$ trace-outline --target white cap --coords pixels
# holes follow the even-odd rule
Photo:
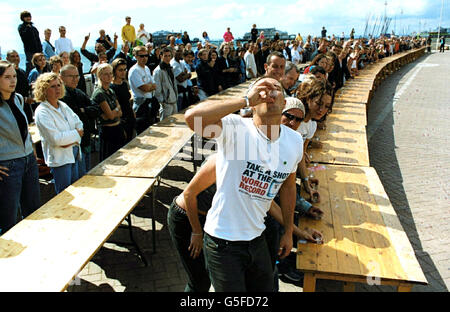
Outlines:
[[[303,103],[298,98],[292,97],[287,97],[286,100],[286,104],[282,112],[283,113],[291,109],[295,108],[300,109],[303,113],[305,116],[305,109]]]

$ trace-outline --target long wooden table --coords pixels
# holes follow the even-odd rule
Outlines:
[[[184,122],[184,114],[178,114],[170,117],[158,124],[154,125],[143,132],[122,148],[88,172],[90,175],[128,177],[155,178],[158,177],[167,165],[189,141],[193,135],[193,131],[188,128]]]
[[[354,282],[382,285],[392,285],[397,286],[399,291],[409,291],[414,284],[427,284],[427,281],[415,256],[414,251],[386,194],[374,168],[326,165],[320,165],[312,168],[315,176],[320,180],[319,191],[321,195],[321,203],[315,204],[325,212],[322,220],[301,219],[299,227],[303,228],[307,227],[316,229],[322,232],[324,237],[324,244],[298,243],[297,268],[305,273],[304,284],[304,292],[315,291],[315,280],[320,279],[329,279],[347,282],[345,290],[354,290]]]
[[[92,176],[86,175],[52,199],[36,211],[0,237],[0,291],[52,291],[64,291],[83,268],[140,201],[146,193],[150,191],[155,183],[155,179],[142,179]]]
[[[188,142],[195,133],[187,127],[184,117],[185,110],[169,117],[162,121],[153,125],[115,153],[92,169],[88,174],[93,175],[133,177],[157,178],[168,164]],[[233,98],[243,96],[246,92],[252,80],[247,82],[223,91],[216,95],[209,97],[208,100],[222,100],[228,98]],[[194,155],[197,154],[193,151]]]
[[[319,149],[315,148],[308,149],[307,153],[311,156],[312,162],[332,164],[339,164],[357,166],[370,166],[367,143],[366,128],[366,110],[365,106],[359,103],[355,103],[339,101],[334,104],[332,113],[327,118],[326,125],[326,129],[316,131],[315,137],[318,137],[323,147]]]

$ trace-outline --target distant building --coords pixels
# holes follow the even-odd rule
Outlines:
[[[450,28],[448,28],[440,27],[440,31],[439,32],[439,27],[434,30],[436,31],[429,32],[429,35],[434,38],[438,38],[437,37],[439,33],[439,36],[443,36],[447,38],[450,38]]]
[[[155,46],[159,46],[162,44],[166,44],[167,42],[167,37],[170,35],[175,34],[172,32],[164,30],[160,30],[152,33],[153,39],[153,43]]]
[[[264,31],[264,37],[267,39],[271,39],[272,41],[274,37],[277,32],[278,32],[281,41],[282,40],[291,40],[295,39],[296,35],[289,35],[287,32],[278,30],[274,28],[257,28],[258,32],[259,35],[261,31]],[[243,41],[247,41],[251,40],[251,34],[252,33],[248,32],[243,36]]]

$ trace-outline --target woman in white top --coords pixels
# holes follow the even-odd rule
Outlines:
[[[302,49],[298,44],[296,41],[294,41],[291,52],[292,60],[292,62],[296,65],[300,64],[302,61],[302,54],[299,53],[303,53]]]
[[[64,85],[59,76],[53,73],[47,73],[39,76],[35,83],[34,92],[35,100],[40,103],[35,112],[35,119],[38,130],[42,139],[42,146],[45,162],[50,167],[55,183],[55,189],[57,194],[64,190],[68,186],[78,180],[78,169],[81,159],[81,151],[79,147],[83,133],[83,124],[79,118],[68,105],[58,100],[63,97],[65,92]]]
[[[137,33],[137,39],[142,42],[143,45],[147,44],[149,42],[150,38],[149,34],[144,28],[145,25],[142,22],[139,27],[141,27],[140,28]]]
[[[355,45],[354,49],[352,53],[351,52],[348,58],[348,66],[350,67],[349,70],[351,74],[353,77],[358,75],[358,69],[359,53],[360,49],[359,46]]]

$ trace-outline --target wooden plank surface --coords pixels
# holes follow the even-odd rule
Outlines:
[[[134,177],[153,178],[158,177],[167,165],[191,139],[193,132],[186,125],[182,126],[176,126],[168,120],[167,123],[162,123],[159,125],[150,127],[130,142],[115,153],[92,169],[88,174],[103,176]],[[180,123],[179,119],[173,119]]]
[[[369,166],[370,164],[368,152],[367,139],[366,135],[365,122],[363,124],[364,115],[359,110],[354,113],[359,115],[342,114],[336,114],[332,113],[326,123],[326,129],[322,130],[317,130],[315,136],[319,138],[323,148],[318,149],[314,148],[308,149],[307,153],[311,156],[312,162],[332,164],[341,164],[357,166]],[[352,121],[352,116],[357,116],[362,123],[357,123],[357,119]],[[336,112],[340,109],[336,107]]]
[[[370,96],[370,92],[368,90],[367,92],[358,94],[358,93],[343,92],[343,93],[336,94],[335,99],[338,100],[344,100],[348,102],[357,103],[367,104],[369,100]]]
[[[65,290],[69,283],[80,271],[155,183],[155,179],[140,179],[109,177],[99,177],[86,175],[52,199],[31,215],[19,223],[0,238],[0,274],[1,278],[0,291],[60,291]]]
[[[323,232],[324,236],[324,245],[319,245],[310,243],[298,244],[297,268],[305,272],[321,274],[329,274],[339,280],[339,276],[352,277],[356,279],[378,278],[381,280],[423,284],[427,283],[410,243],[406,236],[373,168],[344,166],[322,165],[313,168],[314,176],[318,178],[322,201],[316,205],[324,211],[324,216],[321,222],[304,218],[300,222],[300,228],[312,227]]]

